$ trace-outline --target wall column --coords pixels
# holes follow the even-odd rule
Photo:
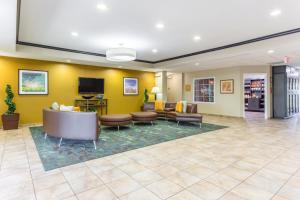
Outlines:
[[[162,89],[161,91],[162,95],[162,99],[165,101],[167,101],[167,89],[168,91],[167,81],[168,77],[167,79],[167,73],[168,72],[164,71],[162,73]]]
[[[157,72],[155,75],[155,83],[158,88],[159,86],[160,92],[160,94],[156,97],[159,99],[164,100],[162,101],[167,101],[167,72],[163,71],[161,72]]]

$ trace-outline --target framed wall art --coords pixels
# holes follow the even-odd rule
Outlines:
[[[134,78],[124,77],[123,80],[123,95],[138,95],[139,93],[139,89],[138,78]]]
[[[46,71],[26,70],[19,70],[19,81],[18,83],[19,95],[48,95],[48,72]]]
[[[220,93],[223,94],[233,94],[234,92],[234,81],[233,79],[229,79],[227,80],[221,80],[220,83]]]

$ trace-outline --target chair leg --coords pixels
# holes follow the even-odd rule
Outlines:
[[[96,141],[94,140],[93,139],[94,149],[97,150]]]
[[[180,122],[178,120],[177,123],[177,127],[178,127]]]
[[[202,123],[200,121],[199,127],[202,128]]]
[[[45,133],[44,138],[46,141],[47,137],[47,133]]]
[[[59,143],[58,147],[60,147],[62,142],[62,138],[61,137]]]
[[[153,121],[151,121],[151,125],[153,126]]]
[[[133,127],[135,124],[133,120],[132,123]]]
[[[120,126],[118,124],[118,132],[120,130]]]

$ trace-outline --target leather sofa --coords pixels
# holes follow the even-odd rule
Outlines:
[[[165,103],[165,109],[162,111],[155,111],[155,109],[154,102],[147,102],[149,103],[144,103],[143,107],[142,105],[142,109],[143,111],[147,111],[156,112],[158,115],[158,117],[162,117],[166,119],[173,120],[177,121],[177,124],[178,126],[180,122],[194,122],[199,123],[200,129],[202,125],[202,115],[198,113],[197,112],[197,104],[188,103],[186,113],[183,113],[175,112],[176,103]]]
[[[167,118],[173,120],[177,121],[177,126],[178,126],[180,122],[194,122],[199,123],[199,126],[201,129],[202,125],[202,115],[198,113],[197,112],[197,104],[194,104],[188,103],[186,113],[181,113],[173,111],[167,113]]]
[[[59,148],[63,139],[86,140],[92,140],[96,150],[96,142],[98,139],[100,131],[98,124],[98,118],[96,112],[69,112],[57,111],[47,108],[43,109],[43,129],[45,133],[45,140],[48,135],[55,137],[60,138],[59,144]]]
[[[157,113],[157,117],[159,118],[163,118],[167,119],[167,113],[173,111],[175,111],[176,103],[171,103],[167,102],[166,101],[164,110],[160,111],[156,111],[155,109],[155,105],[154,102],[146,102],[148,103],[144,103],[142,107],[142,111],[149,112],[155,112]]]

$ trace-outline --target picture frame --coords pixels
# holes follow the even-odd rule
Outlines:
[[[128,77],[124,77],[123,80],[123,95],[126,96],[130,96],[139,95],[139,82],[138,78]]]
[[[186,84],[185,86],[185,90],[186,92],[190,92],[191,90],[191,85],[190,84]]]
[[[49,93],[49,86],[48,71],[35,70],[19,69],[18,72],[18,94],[21,95],[48,95]]]
[[[223,94],[234,94],[234,79],[229,79],[225,80],[220,80],[220,93]]]

